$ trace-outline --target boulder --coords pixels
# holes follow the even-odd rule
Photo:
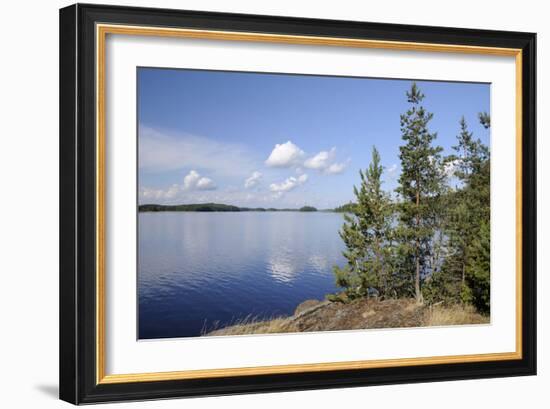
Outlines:
[[[309,299],[309,300],[304,301],[297,306],[294,312],[295,317],[296,316],[305,311],[319,304],[321,301],[313,299]]]

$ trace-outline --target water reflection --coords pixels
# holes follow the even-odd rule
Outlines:
[[[269,261],[269,268],[271,272],[271,276],[277,281],[287,283],[293,281],[296,275],[296,271],[289,258],[284,255],[280,254],[272,257]]]
[[[172,213],[143,213],[139,215],[138,295],[139,299],[139,338],[198,336],[204,326],[218,321],[221,326],[250,314],[267,317],[290,314],[301,301],[310,298],[321,298],[327,293],[336,291],[331,266],[344,262],[341,254],[342,244],[337,232],[342,223],[341,215],[330,213],[269,212],[223,213],[176,212]]]

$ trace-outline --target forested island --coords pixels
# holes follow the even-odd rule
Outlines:
[[[409,107],[400,117],[402,143],[399,147],[401,173],[395,191],[386,191],[383,186],[384,169],[378,150],[373,146],[370,165],[359,173],[359,183],[354,189],[355,200],[333,210],[344,214],[344,223],[339,233],[345,247],[343,254],[346,264],[333,267],[336,283],[342,292],[327,295],[325,301],[309,300],[299,305],[293,316],[260,321],[248,318],[226,328],[212,330],[208,335],[233,335],[237,334],[308,331],[487,323],[490,313],[490,149],[470,132],[464,116],[458,123],[456,140],[452,154],[444,155],[442,147],[437,144],[437,133],[428,127],[433,116],[421,103],[425,96],[414,82],[406,95]],[[490,116],[483,111],[477,115],[483,128],[490,129]]]
[[[171,205],[149,204],[143,204],[138,207],[139,212],[179,212],[177,211],[186,212],[245,212],[249,211],[262,212],[290,212],[294,211],[307,212],[316,212],[317,208],[310,206],[305,206],[296,209],[288,208],[279,209],[275,208],[256,208],[240,207],[232,205],[213,203],[204,203],[200,204],[187,204]]]

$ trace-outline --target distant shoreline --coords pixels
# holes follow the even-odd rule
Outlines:
[[[317,208],[310,206],[304,206],[300,208],[285,208],[281,209],[275,208],[258,208],[240,207],[232,205],[213,203],[201,203],[199,204],[184,204],[172,205],[150,204],[143,204],[138,206],[138,211],[141,212],[254,212],[324,212],[338,212],[338,209],[328,209],[318,210]]]

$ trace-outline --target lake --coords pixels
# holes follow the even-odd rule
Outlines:
[[[324,212],[143,212],[139,214],[138,283],[139,321],[139,339],[198,336],[205,330],[226,326],[250,315],[263,319],[283,315],[291,315],[298,304],[307,299],[323,299],[326,293],[337,292],[331,267],[336,264],[342,265],[346,262],[341,253],[345,246],[337,233],[343,222],[343,214]]]

